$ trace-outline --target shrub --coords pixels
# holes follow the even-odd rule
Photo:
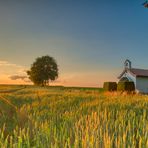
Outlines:
[[[105,89],[103,90],[110,91],[116,91],[117,89],[117,83],[115,82],[104,82],[103,88]]]
[[[135,91],[135,86],[134,82],[119,82],[117,86],[117,90],[120,91],[127,91],[128,92]]]

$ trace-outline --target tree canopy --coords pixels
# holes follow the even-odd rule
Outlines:
[[[29,79],[36,85],[42,85],[42,86],[50,84],[49,83],[49,81],[53,81],[57,79],[58,77],[58,66],[56,60],[54,58],[47,55],[47,56],[38,57],[35,61],[31,66],[30,70],[27,71],[28,76],[29,74]]]

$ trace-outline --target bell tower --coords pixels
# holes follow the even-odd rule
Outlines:
[[[126,59],[124,63],[125,70],[126,69],[131,69],[132,68],[131,65],[131,61],[127,59]]]

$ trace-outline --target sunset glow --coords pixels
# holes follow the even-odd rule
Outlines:
[[[101,87],[104,81],[117,81],[117,77],[123,69],[123,62],[128,58],[134,63],[133,66],[148,69],[148,64],[147,57],[148,53],[147,46],[147,41],[148,35],[146,30],[148,23],[148,11],[141,6],[141,0],[131,1],[126,0],[121,2],[116,0],[111,2],[107,1],[96,0],[92,1],[88,0],[84,1],[77,1],[79,0],[71,1],[66,0],[60,1],[29,1],[27,0],[23,2],[14,0],[15,1],[6,1],[0,2],[0,33],[0,84],[33,84],[26,78],[22,79],[18,77],[27,77],[26,72],[37,57],[48,55],[52,56],[56,59],[59,66],[59,79],[49,85],[79,86],[92,87]]]

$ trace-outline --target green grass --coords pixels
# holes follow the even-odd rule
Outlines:
[[[9,100],[11,104],[15,105],[16,109],[8,104],[4,101],[0,99],[0,124],[1,128],[0,137],[0,147],[53,147],[57,148],[68,147],[91,147],[89,148],[100,147],[148,147],[148,96],[140,95],[127,95],[123,96],[113,93],[108,94],[104,93],[103,89],[96,88],[54,87],[43,87],[27,86],[26,88],[12,93],[1,93],[0,95]],[[8,86],[7,90],[14,89],[14,86]]]

